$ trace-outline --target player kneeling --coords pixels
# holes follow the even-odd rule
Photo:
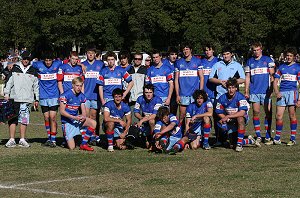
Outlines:
[[[182,139],[173,146],[171,154],[176,154],[174,153],[184,150],[185,144],[190,143],[192,149],[194,150],[200,148],[200,142],[202,142],[202,145],[205,150],[209,150],[210,148],[209,142],[208,142],[211,129],[210,118],[213,113],[213,107],[212,103],[208,99],[208,97],[205,91],[201,90],[196,90],[193,94],[194,102],[190,104],[187,108],[186,113],[186,127],[187,131]],[[202,136],[202,141],[201,139]]]
[[[217,102],[216,108],[216,112],[221,119],[218,124],[223,131],[223,135],[227,135],[231,134],[232,138],[232,132],[237,132],[237,136],[236,151],[241,152],[243,149],[243,145],[250,144],[257,145],[255,146],[260,146],[259,143],[255,142],[254,138],[249,134],[248,139],[244,139],[245,130],[245,126],[248,120],[248,116],[247,112],[248,112],[250,106],[246,99],[244,95],[238,91],[238,84],[236,78],[229,78],[226,83],[227,93],[220,96]]]
[[[72,151],[75,147],[75,142],[74,137],[77,135],[81,135],[80,130],[83,127],[87,127],[86,133],[83,137],[80,147],[81,150],[93,151],[94,149],[88,146],[87,143],[90,137],[94,133],[96,126],[96,121],[86,117],[86,111],[85,105],[86,99],[85,95],[81,92],[83,85],[83,81],[81,77],[77,77],[72,80],[72,89],[65,92],[60,96],[60,111],[62,123],[62,129],[69,148]],[[79,107],[81,110],[81,114],[79,114]]]
[[[161,149],[167,153],[169,152],[176,142],[177,142],[182,138],[182,134],[181,129],[179,125],[179,121],[177,119],[175,115],[171,114],[169,108],[164,106],[162,106],[158,109],[157,113],[157,117],[158,119],[155,125],[154,133],[156,149],[161,150]]]
[[[114,138],[117,148],[118,148],[122,150],[126,149],[127,147],[125,143],[126,137],[128,133],[131,123],[131,112],[130,108],[126,103],[122,102],[123,92],[120,88],[117,88],[112,91],[113,100],[106,102],[104,108],[104,121],[106,131],[106,135],[108,142],[108,149],[109,153],[114,151],[113,144]],[[126,121],[126,123],[123,119],[125,115]]]

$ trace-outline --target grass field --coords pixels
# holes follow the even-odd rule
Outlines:
[[[0,136],[2,140],[0,148],[0,168],[1,172],[0,179],[0,197],[107,197],[230,197],[300,197],[300,146],[287,147],[286,145],[270,146],[263,145],[259,148],[250,147],[244,148],[243,152],[238,153],[233,150],[222,148],[214,148],[208,151],[202,149],[195,151],[187,150],[174,156],[149,153],[145,150],[139,148],[131,151],[117,151],[110,153],[99,147],[94,147],[95,151],[90,153],[78,150],[71,151],[59,147],[55,148],[46,148],[39,145],[47,139],[44,129],[41,112],[32,112],[31,124],[28,128],[27,136],[31,144],[31,148],[13,148],[9,149],[4,147],[8,137],[7,125],[0,125]],[[286,143],[289,139],[289,121],[285,116],[284,129],[282,140]],[[247,134],[254,135],[252,123],[249,123]],[[61,138],[61,131],[59,127],[59,135]]]

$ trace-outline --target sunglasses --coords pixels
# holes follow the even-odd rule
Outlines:
[[[134,58],[134,60],[142,60],[142,58]]]
[[[152,61],[150,60],[144,60],[147,61]]]

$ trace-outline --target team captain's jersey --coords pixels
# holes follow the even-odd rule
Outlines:
[[[44,61],[33,62],[33,67],[37,70],[38,74],[39,82],[39,87],[40,99],[46,99],[59,98],[59,92],[58,85],[57,80],[58,82],[57,76],[59,68],[61,64],[61,61],[53,61],[52,65],[49,67],[46,66],[44,62]]]
[[[112,93],[114,89],[118,88],[122,89],[123,87],[122,79],[124,79],[128,84],[131,80],[132,82],[132,78],[128,72],[119,66],[118,66],[113,70],[112,71],[109,67],[105,67],[100,71],[98,81],[97,79],[97,84],[100,84],[98,85],[103,86],[103,92],[104,98],[112,99],[113,98]]]
[[[171,136],[178,138],[181,138],[182,136],[181,127],[178,126],[179,122],[176,117],[175,115],[171,114],[169,116],[170,121],[169,121],[170,123],[169,124],[173,122],[174,123],[176,124],[174,128],[166,133],[166,134],[168,137]],[[161,131],[161,128],[164,126],[168,126],[167,124],[160,120],[158,120],[155,125],[154,132],[155,134]]]
[[[157,96],[155,96],[149,101],[147,101],[143,95],[138,97],[134,108],[134,113],[141,113],[142,116],[148,116],[152,114],[157,114],[157,111],[160,106],[162,106],[162,102],[163,103],[161,98]]]
[[[266,56],[262,56],[259,60],[257,60],[253,57],[248,60],[246,65],[244,69],[245,69],[245,73],[250,73],[250,94],[265,94],[269,91],[270,85],[270,73],[269,69],[275,67],[275,64],[271,58]]]
[[[129,106],[126,103],[122,102],[120,104],[121,108],[119,110],[116,106],[115,102],[113,100],[111,101],[107,101],[109,102],[105,103],[104,110],[105,111],[110,113],[110,117],[113,118],[119,119],[123,119],[123,117],[131,114],[131,110]],[[119,126],[119,123],[118,124]]]
[[[228,115],[234,114],[239,111],[243,110],[246,112],[245,116],[246,118],[250,106],[245,97],[243,94],[237,91],[233,98],[230,101],[227,97],[227,94],[224,94],[220,96],[217,102],[216,108],[215,111],[217,114],[221,114]]]
[[[82,63],[83,64],[86,66],[86,72],[84,75],[85,79],[84,84],[84,93],[87,99],[90,100],[96,100],[99,98],[98,95],[99,94],[97,84],[96,85],[97,80],[99,77],[99,73],[100,71],[104,66],[103,62],[98,60],[94,60],[93,64],[90,64],[88,60],[87,60]]]
[[[213,83],[209,82],[209,76],[212,68],[215,63],[218,62],[218,58],[216,57],[215,57],[211,60],[205,59],[201,59],[203,71],[204,77],[204,89],[208,95],[209,98],[215,98],[216,85]]]
[[[83,72],[81,66],[78,65],[72,66],[69,64],[64,64],[60,66],[58,73],[58,80],[63,82],[63,89],[65,93],[68,90],[72,89],[72,80],[77,77],[83,77]]]
[[[188,105],[186,111],[186,118],[191,118],[196,115],[207,113],[209,108],[213,108],[213,107],[212,103],[208,100],[205,102],[200,106],[198,106],[195,102]],[[202,124],[203,118],[202,118],[195,120],[192,126],[194,130],[193,131],[199,128]]]
[[[66,91],[62,94],[60,96],[59,101],[64,103],[65,105],[66,103],[66,109],[65,107],[66,112],[70,114],[70,115],[77,116],[79,113],[79,109],[81,105],[81,104],[86,102],[86,98],[84,94],[80,92],[79,94],[75,94],[71,88],[70,90]],[[74,123],[72,122],[74,121],[69,118],[62,116],[61,117],[61,122],[64,123]]]
[[[291,65],[290,66],[285,64],[280,65],[277,71],[274,76],[274,77],[280,79],[281,77],[280,87],[280,91],[296,91],[297,89],[297,81],[299,81],[300,79],[300,65],[296,63],[295,63]]]
[[[178,78],[179,86],[179,95],[182,96],[192,96],[193,92],[197,89],[200,89],[200,78],[198,74],[198,71],[202,69],[201,66],[201,60],[193,56],[189,62],[188,62],[183,58],[180,59],[175,62],[175,73],[178,72],[179,74],[179,80]]]
[[[163,97],[168,97],[169,91],[169,81],[173,81],[173,71],[167,65],[163,64],[159,67],[152,66],[147,70],[146,83],[147,84],[153,84],[154,88],[154,93],[156,96]]]

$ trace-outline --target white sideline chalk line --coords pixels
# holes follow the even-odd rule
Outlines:
[[[86,195],[74,194],[59,192],[55,191],[51,191],[40,189],[31,188],[25,187],[21,187],[23,186],[30,185],[43,184],[56,182],[60,182],[76,180],[91,178],[97,176],[82,176],[84,177],[68,178],[69,179],[54,180],[42,181],[27,183],[20,184],[5,186],[7,185],[1,185],[0,183],[0,189],[12,189],[28,191],[32,192],[45,193],[49,194],[62,195],[74,197],[80,197],[97,198],[105,198],[102,196]]]

